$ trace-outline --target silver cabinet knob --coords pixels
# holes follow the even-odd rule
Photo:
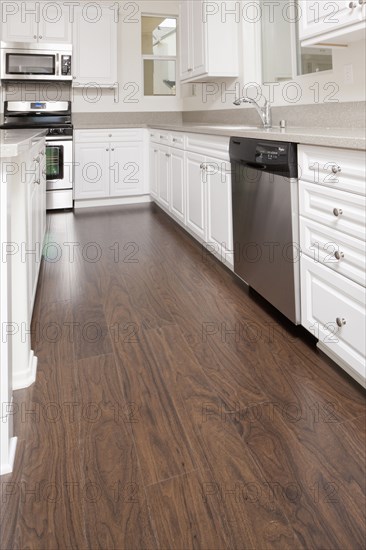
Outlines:
[[[347,319],[338,317],[336,318],[336,322],[338,326],[338,327],[342,327],[342,326],[346,325],[346,320]]]
[[[42,39],[44,37],[41,35],[39,35],[39,39]]]
[[[193,68],[188,68],[188,72],[193,72]]]
[[[366,0],[359,0],[359,5],[361,6],[365,4],[366,4]]]
[[[113,148],[110,150],[113,152],[116,150]]]
[[[352,9],[356,7],[357,5],[358,4],[354,1],[350,1],[352,2],[349,2],[349,8]]]
[[[109,150],[107,147],[106,149],[107,153]]]
[[[168,156],[168,159],[171,155],[167,153],[165,154],[167,158]]]
[[[77,77],[75,76],[72,77],[75,81]]]
[[[109,134],[109,137],[112,137],[112,134]]]
[[[339,173],[340,171],[341,173],[341,167],[337,165],[333,165],[332,168],[332,172],[335,174]]]
[[[157,153],[159,151],[156,149],[154,149],[154,153]]]
[[[334,257],[338,260],[339,260],[343,259],[345,255],[344,254],[344,253],[340,251],[336,251],[334,255]]]
[[[333,211],[334,216],[338,217],[342,215],[343,214],[343,210],[342,209],[334,208]]]
[[[33,38],[36,39],[37,39],[37,35],[34,35]]]

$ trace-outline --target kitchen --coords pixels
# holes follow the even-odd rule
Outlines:
[[[362,548],[365,536],[365,402],[365,1],[177,1],[82,2],[1,2],[1,190],[0,217],[2,260],[0,267],[1,325],[1,548],[273,548]]]

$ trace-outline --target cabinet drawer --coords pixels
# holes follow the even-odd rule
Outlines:
[[[364,288],[308,258],[304,255],[301,259],[301,284],[302,324],[319,339],[326,348],[344,361],[361,376],[365,379],[365,339],[366,325],[365,304],[366,292]]]
[[[179,149],[184,149],[185,145],[185,137],[183,133],[172,133],[171,135],[170,133],[171,145],[172,147],[181,148]]]
[[[298,160],[300,168],[300,176],[302,180],[328,187],[342,190],[363,195],[366,195],[366,187],[365,178],[366,174],[365,159],[365,152],[341,149],[310,146],[299,146],[298,151]]]
[[[300,191],[299,195],[300,199],[300,215],[309,218],[325,225],[354,237],[365,240],[366,212],[365,214],[366,198],[357,195],[327,188],[301,181],[299,183]]]
[[[75,142],[100,142],[113,140],[114,141],[143,141],[143,129],[99,129],[95,130],[75,130]]]
[[[359,284],[365,286],[366,249],[366,245],[365,241],[359,240],[340,232],[306,218],[300,217],[300,244],[302,253],[307,255],[313,260],[328,267],[334,271],[349,278]]]
[[[229,160],[229,148],[230,138],[222,136],[218,136],[202,134],[188,134],[186,140],[187,138],[186,146],[187,150],[201,154]]]

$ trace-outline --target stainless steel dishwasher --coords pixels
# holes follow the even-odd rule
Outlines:
[[[232,194],[234,250],[234,270],[237,275],[295,324],[300,324],[300,251],[299,242],[297,145],[292,143],[242,138],[230,138],[230,156],[232,168]]]

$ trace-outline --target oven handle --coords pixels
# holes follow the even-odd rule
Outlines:
[[[60,142],[71,141],[73,140],[73,136],[64,136],[56,135],[54,136],[46,136],[46,143],[49,142]]]

